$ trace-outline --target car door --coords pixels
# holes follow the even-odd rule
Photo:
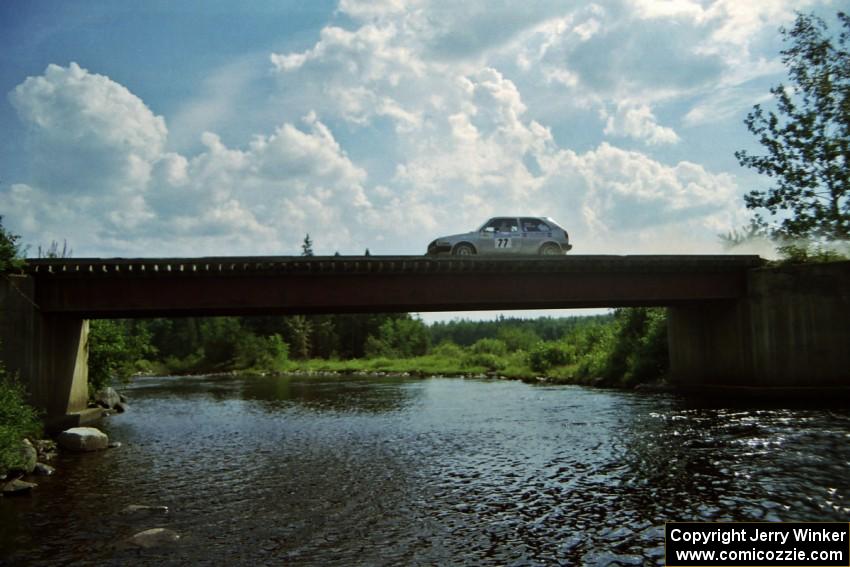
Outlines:
[[[521,248],[521,235],[519,231],[519,225],[517,217],[498,217],[493,219],[488,225],[493,227],[492,236],[492,241],[487,243],[488,248],[487,252],[502,255],[509,255],[519,253]]]
[[[520,218],[520,226],[522,237],[521,253],[526,254],[537,254],[542,244],[547,240],[551,239],[551,228],[545,222],[538,218],[528,217]]]

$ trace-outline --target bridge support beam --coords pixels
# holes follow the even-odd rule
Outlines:
[[[78,318],[42,313],[34,303],[34,283],[29,276],[9,276],[0,280],[0,345],[8,374],[15,375],[28,388],[31,404],[43,411],[48,429],[69,427],[90,421],[100,413],[87,411],[88,389],[88,321]]]
[[[850,262],[756,269],[748,271],[747,298],[674,307],[669,310],[669,337],[671,377],[675,384],[683,388],[739,387],[770,388],[792,390],[850,389]]]

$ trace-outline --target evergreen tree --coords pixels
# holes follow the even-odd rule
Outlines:
[[[303,359],[309,358],[311,354],[312,321],[305,316],[297,315],[286,318],[286,337],[287,341],[291,347],[291,353],[294,358]],[[309,234],[307,232],[301,246],[302,250],[301,255],[306,257],[315,256],[312,248],[313,244]]]
[[[310,357],[311,351],[311,344],[312,326],[311,322],[306,316],[299,315],[286,318],[288,331],[287,336],[287,341],[290,346],[290,353],[294,358],[301,359],[306,359]]]
[[[314,253],[312,247],[313,244],[311,239],[309,233],[307,233],[302,244],[302,251],[301,256],[314,256]]]
[[[779,237],[808,237],[826,239],[845,239],[850,237],[850,53],[847,46],[850,41],[850,17],[840,12],[837,17],[843,28],[837,39],[830,37],[825,22],[814,15],[798,14],[793,28],[780,30],[788,47],[781,52],[791,83],[790,88],[781,84],[771,89],[776,105],[776,111],[766,111],[756,104],[744,122],[766,151],[765,155],[752,155],[744,149],[735,153],[739,163],[771,178],[774,186],[766,190],[754,190],[745,196],[746,207],[757,210],[754,222]],[[766,220],[761,210],[766,211],[770,218]]]

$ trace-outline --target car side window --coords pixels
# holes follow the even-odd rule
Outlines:
[[[522,227],[524,232],[530,232],[534,233],[539,232],[546,232],[550,230],[550,228],[547,224],[543,222],[538,219],[532,218],[522,218],[521,221]]]
[[[485,230],[488,228],[493,227],[496,232],[504,233],[513,232],[519,232],[519,226],[516,218],[494,218],[485,226]]]
[[[505,218],[500,225],[499,232],[519,232],[519,227],[516,219],[512,218]]]

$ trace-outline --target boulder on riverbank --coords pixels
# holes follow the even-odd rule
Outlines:
[[[109,446],[109,440],[107,435],[96,428],[90,427],[75,427],[62,432],[57,439],[59,446],[64,449],[75,451],[95,451],[105,449]]]
[[[37,451],[35,447],[29,439],[23,439],[21,443],[20,454],[21,457],[19,466],[14,468],[18,468],[26,474],[31,474],[35,468],[37,461]]]
[[[114,409],[118,404],[122,403],[121,397],[115,389],[111,387],[107,387],[95,393],[94,399],[95,403],[107,409]]]

